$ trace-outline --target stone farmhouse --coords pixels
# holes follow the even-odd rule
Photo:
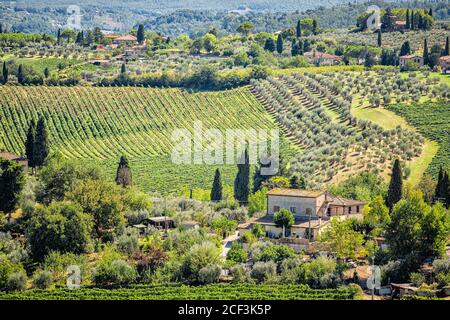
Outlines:
[[[415,63],[420,67],[424,65],[424,61],[422,56],[415,54],[409,54],[411,55],[407,55],[401,56],[399,58],[399,62],[400,68],[402,68],[406,67],[407,62],[410,61],[414,62]]]
[[[331,54],[325,53],[318,51],[314,50],[309,52],[304,53],[304,56],[306,60],[310,63],[317,65],[335,65],[340,63],[342,59],[338,56]]]
[[[269,191],[267,194],[267,215],[254,221],[254,223],[261,224],[264,228],[268,237],[275,238],[283,237],[283,231],[285,237],[303,239],[311,241],[316,240],[321,231],[327,227],[331,218],[336,217],[340,219],[355,218],[360,219],[362,216],[362,209],[366,202],[336,197],[325,191],[302,190],[296,189],[284,189],[278,188]],[[293,213],[295,221],[289,230],[283,230],[274,223],[274,214],[282,209],[287,209]]]
[[[450,56],[442,56],[439,61],[441,69],[442,69],[442,73],[446,74],[450,74]]]

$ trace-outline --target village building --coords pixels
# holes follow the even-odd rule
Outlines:
[[[25,172],[29,171],[28,170],[28,159],[22,156],[16,155],[16,154],[4,151],[0,151],[0,158],[1,158],[12,161],[22,166],[23,166]]]
[[[362,209],[365,204],[365,202],[337,197],[333,196],[327,192],[323,191],[292,189],[285,189],[277,188],[267,192],[267,215],[253,222],[263,226],[268,236],[273,238],[286,237],[296,238],[311,241],[316,240],[319,235],[327,226],[331,218],[336,217],[340,219],[354,218],[359,219],[362,217]],[[282,209],[286,209],[293,213],[295,221],[293,225],[288,230],[284,230],[274,223],[274,214]]]
[[[450,74],[450,55],[446,55],[448,56],[444,56],[440,57],[439,62],[440,66],[442,70],[442,73],[446,74]]]
[[[122,45],[126,45],[128,46],[133,45],[137,43],[137,39],[135,36],[131,35],[125,35],[117,37],[111,40],[115,44]]]
[[[339,64],[342,60],[342,58],[333,54],[323,53],[319,51],[314,50],[309,52],[304,53],[304,56],[308,62],[317,65],[334,65]]]
[[[408,61],[410,61],[416,63],[419,67],[423,66],[424,62],[423,57],[417,54],[410,54],[408,55],[400,56],[399,59],[399,64],[401,68],[403,68],[407,65]]]

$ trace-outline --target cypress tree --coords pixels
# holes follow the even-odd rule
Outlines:
[[[3,33],[3,26],[0,22],[0,34]]]
[[[84,40],[84,36],[83,31],[79,31],[81,32],[78,32],[76,39],[75,43],[76,41],[76,43],[81,45],[82,43],[83,45]]]
[[[57,44],[60,45],[61,41],[61,31],[62,30],[58,29],[57,34]]]
[[[403,180],[399,159],[395,159],[393,167],[388,192],[386,200],[386,205],[392,210],[393,206],[402,198],[402,189],[403,183],[402,178]]]
[[[402,46],[400,52],[400,56],[403,56],[411,53],[411,49],[409,41],[405,41]]]
[[[211,201],[221,201],[222,199],[222,185],[220,173],[219,169],[216,169],[214,177],[214,179],[210,195]]]
[[[142,24],[141,23],[138,27],[137,36],[137,40],[141,45],[144,42],[145,38],[145,34],[144,25]]]
[[[292,41],[291,54],[292,56],[296,56],[300,54],[300,47],[298,42],[294,40]]]
[[[406,14],[406,29],[410,29],[410,14],[409,9],[407,9]]]
[[[272,37],[269,37],[265,42],[264,49],[271,52],[274,52],[276,48],[275,42]]]
[[[312,32],[315,36],[317,34],[317,30],[318,24],[316,19],[313,19],[312,24]]]
[[[17,77],[18,81],[20,84],[24,84],[25,80],[24,72],[23,70],[23,66],[21,65],[19,65],[18,70]]]
[[[8,71],[7,64],[6,66],[6,61],[3,62],[2,75],[2,80],[3,84],[6,84],[8,81],[9,76]]]
[[[238,164],[238,172],[235,179],[234,184],[234,198],[242,204],[246,204],[248,202],[249,190],[249,180],[250,168],[248,150],[246,149],[244,153],[240,156],[240,160]]]
[[[444,56],[446,56],[450,55],[449,40],[449,36],[446,37],[446,42],[444,52]]]
[[[382,36],[381,29],[382,28],[378,29],[378,34],[377,41],[378,47],[381,47],[382,45]]]
[[[125,74],[126,72],[126,65],[124,62],[121,66],[121,74]]]
[[[442,184],[443,180],[443,170],[442,166],[441,166],[439,171],[437,183],[435,190],[435,199],[442,198],[443,186]]]
[[[300,18],[297,23],[296,30],[296,34],[297,38],[300,38],[302,35],[301,22]]]
[[[29,162],[29,166],[34,169],[34,154],[33,152],[35,143],[36,125],[34,120],[31,120],[28,130],[25,143],[25,150],[27,158]]]
[[[427,43],[427,39],[424,39],[423,56],[423,58],[424,62],[423,60],[424,65],[428,65],[430,61],[429,60],[428,48]]]
[[[431,17],[433,17],[433,12],[431,7],[428,12],[428,15]]]
[[[49,69],[48,68],[47,66],[44,70],[44,77],[47,78],[49,77],[50,73]]]
[[[38,121],[36,129],[35,141],[33,149],[33,161],[34,167],[39,167],[43,165],[48,156],[49,152],[49,147],[48,132],[46,126],[45,120],[41,117]]]
[[[283,50],[283,39],[281,35],[282,34],[279,34],[277,40],[277,52],[280,54],[282,54]]]
[[[264,168],[269,168],[271,165],[270,161],[268,164],[264,164],[260,163],[259,167],[255,169],[255,171],[253,177],[253,193],[254,193],[261,189],[262,184],[265,180],[266,181],[272,177],[272,175],[262,175],[261,173],[261,169]]]
[[[450,207],[450,180],[449,176],[447,172],[445,172],[443,179],[443,190],[444,194],[443,197],[445,201],[445,205],[447,209],[448,208]]]
[[[415,26],[414,15],[414,10],[411,10],[411,25],[410,29],[413,30],[415,30]]]
[[[117,184],[122,186],[123,187],[131,186],[132,184],[132,175],[128,160],[125,156],[121,156],[118,166],[116,174],[116,178],[115,180]]]

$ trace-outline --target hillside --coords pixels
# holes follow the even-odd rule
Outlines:
[[[174,129],[185,128],[191,131],[196,120],[202,121],[203,128],[217,128],[223,132],[227,129],[269,129],[277,127],[274,122],[246,87],[229,91],[192,93],[176,89],[119,88],[77,87],[30,87],[0,86],[0,148],[24,155],[24,142],[29,121],[43,115],[47,121],[51,146],[53,150],[59,150],[65,157],[100,163],[112,176],[115,172],[116,164],[121,154],[128,156],[132,165],[135,183],[147,190],[170,191],[179,190],[182,186],[203,187],[212,180],[216,166],[182,165],[175,167],[170,158],[172,148],[171,135]],[[232,184],[235,172],[235,165],[224,165],[224,183]]]

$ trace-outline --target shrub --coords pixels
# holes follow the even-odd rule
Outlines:
[[[116,259],[118,260],[109,261],[101,263],[96,269],[93,275],[93,282],[97,285],[101,286],[118,285],[127,285],[135,281],[137,274],[136,270],[125,261],[120,259]]]
[[[135,234],[123,234],[118,238],[117,243],[117,247],[119,251],[128,255],[130,255],[137,251],[139,248],[138,240],[138,236]]]
[[[203,268],[209,266],[221,265],[220,249],[212,242],[207,241],[200,244],[194,245],[189,251],[186,255],[185,259],[182,266],[182,274],[185,280],[190,282],[194,282],[198,281],[199,271]]]
[[[227,254],[227,259],[236,263],[243,263],[247,261],[248,257],[248,256],[244,249],[242,245],[236,242],[233,242],[229,252]]]
[[[11,262],[10,260],[6,258],[6,256],[0,254],[0,290],[4,290],[7,289],[8,280],[11,274],[16,273],[24,272],[24,270],[21,264]]]
[[[204,267],[199,270],[198,279],[201,284],[207,284],[216,283],[220,280],[219,279],[221,272],[221,267],[217,266],[208,266]]]
[[[33,276],[33,287],[40,289],[45,289],[49,288],[52,282],[53,278],[53,276],[51,272],[46,270],[39,270],[41,271],[36,271]]]
[[[238,264],[236,265],[230,269],[231,273],[233,276],[232,283],[250,283],[253,281],[250,275],[250,270],[243,264]]]
[[[16,272],[12,273],[8,276],[6,287],[7,291],[23,291],[26,289],[27,277],[25,273],[26,272],[21,271],[20,272]]]
[[[258,283],[262,283],[263,282],[269,278],[275,276],[276,274],[276,265],[273,261],[270,261],[266,262],[256,262],[252,269],[251,273],[251,277],[257,281]]]

